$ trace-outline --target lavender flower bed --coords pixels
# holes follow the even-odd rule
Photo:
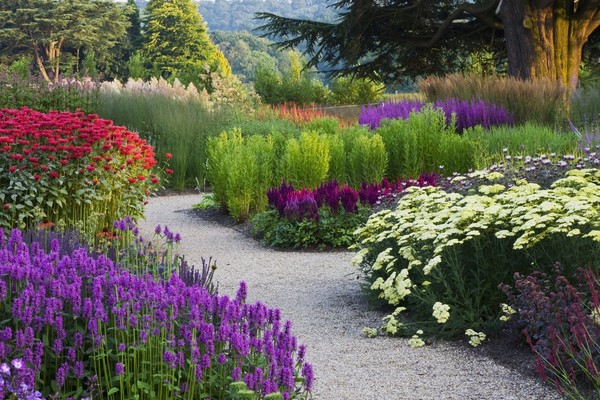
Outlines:
[[[270,309],[260,303],[246,304],[247,287],[242,281],[235,298],[211,294],[200,285],[186,283],[175,273],[168,280],[158,279],[150,273],[135,275],[103,255],[90,254],[87,248],[76,249],[69,255],[61,255],[60,240],[53,240],[48,251],[37,241],[26,243],[20,230],[13,230],[7,239],[0,235],[0,328],[0,363],[16,359],[23,363],[10,387],[36,388],[45,396],[58,394],[58,398],[82,398],[90,395],[91,386],[95,385],[104,399],[140,397],[202,399],[233,398],[231,382],[243,381],[252,398],[309,398],[313,380],[312,366],[305,361],[305,349],[291,333],[291,323],[282,321],[279,309]],[[0,385],[0,399],[12,394],[4,379]]]
[[[487,129],[492,126],[499,125],[513,125],[514,121],[514,117],[504,107],[492,104],[486,101],[473,99],[468,101],[452,98],[442,101],[437,101],[432,104],[432,108],[441,110],[446,115],[446,123],[450,126],[455,116],[456,132],[461,133],[466,129],[473,126],[480,125]],[[385,103],[378,105],[373,105],[363,106],[359,118],[359,124],[368,126],[372,131],[380,126],[382,120],[387,119],[407,119],[414,112],[419,112],[428,104],[417,100],[406,100],[395,103]]]

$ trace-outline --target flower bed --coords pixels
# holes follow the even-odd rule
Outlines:
[[[97,232],[112,227],[112,222],[128,215],[136,219],[142,216],[144,203],[148,195],[159,186],[159,178],[151,170],[156,164],[152,147],[134,133],[127,131],[125,127],[114,126],[111,121],[99,119],[96,115],[53,111],[46,114],[22,107],[22,109],[0,109],[0,203],[2,207],[0,214],[0,227],[8,228],[17,227],[23,228],[39,222],[51,222],[65,227],[71,225]]]
[[[442,101],[438,100],[430,106],[434,109],[440,109],[445,113],[447,125],[455,124],[456,132],[461,133],[466,129],[473,126],[480,125],[486,128],[495,125],[512,125],[514,120],[512,115],[502,106],[498,106],[482,100],[476,100],[466,101],[452,98]],[[368,106],[363,107],[359,119],[359,124],[369,126],[371,130],[379,127],[383,119],[407,119],[412,112],[419,112],[428,104],[417,100],[409,100],[395,103],[385,103],[380,105]]]
[[[305,349],[291,333],[291,323],[282,321],[279,310],[267,308],[263,303],[246,304],[247,287],[242,282],[235,298],[212,294],[200,285],[184,281],[176,273],[165,279],[148,273],[134,274],[105,256],[89,252],[86,248],[70,249],[62,256],[61,239],[52,240],[50,249],[45,250],[46,243],[35,240],[28,244],[23,239],[21,231],[13,230],[6,241],[0,234],[0,300],[5,306],[0,311],[0,362],[18,359],[22,367],[13,385],[37,388],[45,397],[59,392],[59,398],[97,397],[107,399],[131,398],[137,396],[164,399],[238,398],[237,393],[245,393],[246,398],[309,398],[313,380],[312,366],[305,361]],[[161,232],[175,240],[168,229]]]

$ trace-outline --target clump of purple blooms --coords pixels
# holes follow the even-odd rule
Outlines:
[[[478,125],[482,126],[486,129],[498,125],[513,125],[514,121],[513,115],[507,111],[504,107],[496,105],[480,99],[473,99],[469,101],[451,98],[443,101],[439,100],[432,104],[432,109],[439,109],[443,111],[446,117],[446,122],[449,127],[455,118],[455,128],[458,133],[462,133],[466,129]],[[368,126],[372,131],[380,126],[382,119],[407,119],[413,112],[418,113],[428,104],[417,100],[404,100],[406,101],[363,106],[359,118],[359,124]]]
[[[341,209],[348,213],[356,213],[360,205],[367,207],[373,207],[384,197],[399,193],[411,186],[436,186],[439,178],[437,174],[422,174],[418,179],[399,180],[391,182],[385,177],[381,182],[373,183],[363,182],[359,191],[347,185],[341,185],[335,180],[329,181],[312,190],[305,188],[296,191],[292,185],[283,181],[281,186],[270,189],[267,194],[269,205],[277,210],[280,216],[297,221],[319,219],[319,211],[320,207],[327,207],[334,215]]]
[[[279,309],[269,309],[263,303],[246,304],[247,286],[242,282],[235,298],[212,294],[199,284],[186,283],[175,273],[167,279],[160,279],[150,273],[135,274],[103,255],[91,255],[89,249],[80,247],[67,256],[61,252],[59,239],[53,239],[49,250],[36,241],[25,243],[21,231],[14,229],[6,239],[0,234],[0,328],[0,361],[17,356],[24,371],[31,371],[19,381],[31,389],[36,381],[45,383],[39,390],[46,396],[55,392],[49,383],[54,381],[62,396],[74,396],[86,377],[97,376],[100,389],[104,395],[119,388],[118,397],[133,397],[128,381],[144,383],[138,390],[154,391],[159,399],[184,398],[225,398],[230,382],[242,380],[261,397],[269,393],[280,392],[284,398],[309,398],[313,380],[312,366],[305,361],[305,349],[292,334],[290,321],[282,322]]]
[[[0,363],[0,399],[4,399],[33,400],[44,400],[40,392],[34,390],[35,376],[32,370],[26,366],[23,360],[19,358],[15,358],[10,363],[4,362]],[[5,333],[0,329],[0,339],[4,340]]]

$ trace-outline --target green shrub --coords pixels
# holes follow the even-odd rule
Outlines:
[[[360,207],[357,213],[348,213],[342,209],[335,213],[326,207],[320,207],[319,212],[319,219],[304,219],[299,221],[281,217],[276,209],[271,209],[254,216],[251,221],[253,233],[266,245],[285,249],[315,247],[322,249],[328,247],[337,248],[341,247],[346,248],[355,242],[353,233],[357,227],[366,221],[368,214],[368,208]]]
[[[528,273],[533,269],[549,271],[556,261],[566,266],[593,265],[596,269],[600,250],[600,218],[595,211],[600,204],[599,190],[600,170],[571,170],[565,178],[557,180],[548,190],[522,180],[509,189],[495,182],[502,174],[489,173],[489,185],[482,185],[472,194],[447,193],[438,188],[410,189],[394,209],[372,215],[366,225],[357,231],[360,250],[354,260],[364,271],[373,291],[395,308],[395,312],[387,317],[383,330],[389,333],[412,334],[419,328],[427,335],[457,336],[464,334],[482,339],[472,330],[490,332],[497,322],[503,297],[497,285],[511,280],[515,272]],[[400,313],[406,309],[411,311],[413,327],[400,322]]]
[[[332,79],[330,87],[331,92],[328,99],[330,104],[335,105],[362,105],[375,103],[381,101],[385,87],[382,83],[370,79],[345,76]]]
[[[358,137],[348,155],[348,163],[349,185],[358,188],[364,182],[370,183],[373,182],[380,182],[386,175],[387,160],[388,160],[384,144],[380,135],[376,134],[372,135],[364,135]]]
[[[329,135],[329,151],[330,157],[329,168],[329,172],[328,176],[329,180],[336,180],[339,182],[348,182],[348,175],[346,171],[347,164],[346,159],[346,154],[343,141],[342,141],[340,134],[335,135]]]
[[[244,138],[238,128],[229,133],[225,132],[215,138],[210,138],[208,142],[208,151],[207,170],[208,178],[211,182],[215,200],[237,220],[243,221],[256,212],[264,210],[267,204],[266,193],[268,189],[274,185],[275,154],[274,139],[270,136],[252,136]]]
[[[284,157],[284,173],[285,179],[296,187],[316,187],[327,179],[329,170],[329,164],[330,158],[328,137],[313,131],[302,133],[299,139],[289,139]]]
[[[392,120],[382,124],[374,131],[381,136],[388,155],[388,165],[386,175],[391,180],[419,175],[425,172],[437,172],[442,165],[446,174],[450,174],[454,172],[465,172],[478,165],[477,142],[470,138],[458,135],[454,129],[453,125],[447,126],[445,117],[442,111],[426,107],[420,112],[413,112],[406,120]]]

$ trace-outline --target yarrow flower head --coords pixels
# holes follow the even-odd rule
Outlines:
[[[486,337],[485,333],[481,332],[477,332],[472,329],[468,329],[465,331],[465,335],[469,336],[470,340],[469,339],[469,344],[474,347],[481,345],[483,341],[485,341]]]
[[[433,317],[436,318],[437,322],[440,323],[446,323],[448,320],[450,316],[449,309],[450,311],[450,306],[446,304],[444,304],[440,302],[436,302],[433,306]]]

